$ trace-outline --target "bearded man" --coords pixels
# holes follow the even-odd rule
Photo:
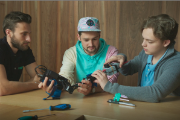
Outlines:
[[[34,70],[37,65],[31,49],[30,49],[28,45],[31,41],[31,36],[30,38],[31,30],[30,24],[31,22],[31,16],[27,14],[20,12],[15,12],[13,11],[6,15],[3,22],[3,31],[5,35],[5,37],[1,39],[0,40],[0,96],[14,94],[29,91],[34,89],[38,89],[38,83],[36,83],[40,80],[35,80],[36,76],[35,70]],[[19,82],[19,80],[23,70],[24,66],[26,70],[30,77],[30,80],[22,80],[25,81],[27,82]]]

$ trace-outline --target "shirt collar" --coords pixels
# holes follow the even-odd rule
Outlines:
[[[147,64],[151,64],[152,63],[152,59],[153,55],[148,55]]]
[[[149,69],[152,71],[154,71],[157,65],[164,57],[167,53],[168,52],[168,48],[165,53],[163,55],[158,61],[156,64],[152,65],[152,61],[153,55],[148,55],[147,64],[149,65]]]

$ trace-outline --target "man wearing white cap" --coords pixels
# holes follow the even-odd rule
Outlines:
[[[83,95],[87,95],[90,93],[98,92],[103,91],[99,85],[96,86],[98,87],[91,87],[93,86],[91,82],[89,81],[83,80],[83,78],[85,78],[87,74],[90,74],[97,70],[102,70],[104,62],[112,56],[118,54],[118,50],[114,47],[106,44],[105,40],[101,38],[100,37],[100,32],[101,32],[100,28],[99,21],[97,18],[91,17],[85,17],[80,19],[78,25],[77,30],[78,28],[78,35],[77,33],[78,40],[75,46],[72,47],[65,51],[65,53],[63,57],[62,67],[60,69],[60,73],[58,73],[68,79],[72,86],[73,85],[77,82],[80,87],[78,87],[78,92],[85,94]],[[50,93],[52,89],[51,84],[49,87],[44,84],[45,85],[41,84],[38,86],[43,89]],[[112,76],[108,76],[110,82],[114,83],[117,82],[118,74],[116,74]],[[44,79],[47,80],[47,79],[48,78]],[[50,83],[53,84],[53,83],[54,82]],[[78,83],[81,82],[83,83]]]

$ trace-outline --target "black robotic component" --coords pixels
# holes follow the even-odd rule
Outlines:
[[[42,65],[38,65],[35,69],[36,74],[40,77],[41,77],[40,81],[43,82],[46,76],[47,78],[48,76],[48,81],[47,83],[48,87],[52,80],[53,80],[55,81],[54,86],[57,86],[57,89],[61,90],[63,89],[70,93],[71,94],[72,94],[74,90],[78,88],[78,85],[76,84],[72,86],[71,85],[66,78],[52,71],[47,69],[46,67]],[[41,72],[43,74],[41,74],[37,72],[37,67]]]
[[[62,90],[63,89],[71,94],[73,93],[73,91],[79,87],[77,82],[75,85],[71,86],[71,85],[66,78],[52,71],[47,69],[46,67],[42,65],[38,65],[35,69],[36,74],[40,77],[40,81],[43,82],[46,76],[47,78],[48,76],[48,80],[47,85],[49,86],[52,80],[54,80],[55,81],[54,86],[55,90],[56,88],[60,90]],[[103,72],[107,74],[108,75],[112,75],[117,73],[117,71],[118,73],[120,69],[119,67],[119,63],[111,63],[109,64],[105,64],[104,67]],[[91,76],[91,74],[86,75],[86,78],[83,79],[90,81],[91,81],[92,84],[93,82],[96,78]],[[39,69],[41,73],[41,74],[37,72],[37,69]],[[52,95],[54,91],[53,91],[51,95]],[[95,86],[97,86],[96,84]]]
[[[46,76],[47,78],[48,76],[48,80],[47,85],[49,86],[52,80],[54,80],[55,81],[54,86],[58,87],[56,88],[60,90],[62,90],[63,89],[70,93],[70,94],[74,93],[72,92],[79,87],[77,83],[75,85],[71,86],[71,85],[66,78],[52,71],[47,69],[46,67],[42,65],[38,65],[35,69],[36,74],[40,77],[41,77],[40,81],[43,82]],[[86,78],[83,79],[90,81],[91,81],[92,84],[93,82],[96,78],[91,76],[91,74],[86,75]],[[43,74],[41,74],[37,72],[37,67],[41,72]]]
[[[96,81],[96,78],[91,76],[91,74],[86,75],[86,78],[83,79],[90,81],[92,84],[95,79]]]

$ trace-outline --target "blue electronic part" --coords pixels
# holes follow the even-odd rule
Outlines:
[[[56,86],[57,84],[57,80],[55,79],[48,79],[47,84],[48,87],[50,85],[52,80],[54,80],[54,82],[53,86]],[[41,81],[44,82],[44,80]]]
[[[54,110],[66,110],[71,108],[71,105],[69,104],[60,104],[55,106],[51,106],[50,105],[49,110],[53,111]]]
[[[92,73],[86,75],[86,80],[88,80],[92,83],[92,87],[95,86],[97,87],[97,83],[93,83],[94,80],[96,80],[96,78],[91,76]]]
[[[60,99],[61,91],[62,90],[57,89],[57,81],[55,79],[48,79],[47,83],[47,87],[48,86],[51,84],[52,80],[54,80],[53,88],[51,93],[48,93],[46,92],[49,96],[46,98],[43,98],[43,100],[47,100],[47,98],[51,97],[53,98],[51,99]],[[44,82],[44,80],[41,81]]]
[[[96,81],[96,78],[90,75],[93,73],[88,74],[86,76],[86,80],[92,81],[91,82],[92,84],[95,79]]]
[[[87,77],[91,76],[92,73],[88,74],[85,76]]]

